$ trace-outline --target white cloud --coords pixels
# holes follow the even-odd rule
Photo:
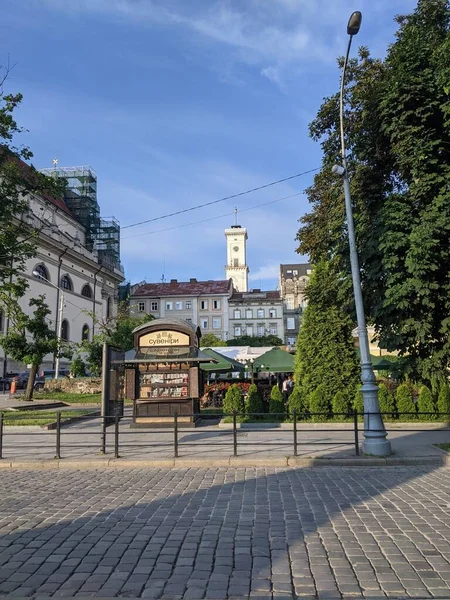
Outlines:
[[[278,279],[279,274],[280,262],[270,262],[261,266],[254,271],[249,272],[249,280],[253,282],[257,283],[261,281],[269,281],[273,282],[273,281]]]

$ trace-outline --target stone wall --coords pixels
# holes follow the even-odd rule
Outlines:
[[[57,380],[49,380],[45,382],[45,391],[60,391],[70,393],[88,394],[101,393],[102,385],[102,378],[90,378],[61,378]]]

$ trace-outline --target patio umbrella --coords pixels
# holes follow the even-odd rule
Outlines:
[[[279,348],[272,348],[272,349],[263,354],[254,361],[254,368],[258,368],[268,372],[279,373],[291,373],[294,369],[294,356]]]
[[[222,372],[222,373],[238,371],[240,372],[244,370],[244,365],[240,363],[232,358],[223,355],[218,352],[213,350],[209,348],[202,349],[202,353],[207,355],[218,362],[215,363],[204,363],[200,365],[201,369],[208,372]]]

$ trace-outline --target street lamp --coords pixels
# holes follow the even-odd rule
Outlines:
[[[63,289],[42,276],[42,274],[37,271],[33,271],[33,275],[39,279],[44,281],[50,285],[54,287],[60,291],[60,298],[58,314],[58,326],[57,331],[58,351],[56,356],[55,365],[55,379],[58,379],[59,373],[60,361],[60,357],[59,352],[61,343],[62,333],[62,320],[64,304],[64,293]]]
[[[358,33],[361,25],[362,17],[361,12],[357,11],[352,13],[348,22],[347,31],[349,38],[347,50],[342,72],[340,92],[340,124],[341,156],[342,164],[334,166],[332,170],[343,178],[345,205],[349,244],[351,269],[357,321],[360,352],[362,391],[364,402],[364,440],[362,445],[364,453],[379,456],[386,456],[391,454],[391,446],[387,436],[382,417],[379,412],[378,393],[378,388],[371,361],[362,295],[358,256],[356,247],[354,225],[350,189],[347,168],[344,131],[343,99],[346,70],[353,36]]]

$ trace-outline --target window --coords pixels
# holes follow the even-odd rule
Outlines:
[[[35,267],[33,271],[33,275],[39,279],[44,280],[50,280],[49,274],[47,268],[42,264],[40,264]]]
[[[87,298],[92,298],[92,290],[90,286],[91,285],[85,284],[82,289],[81,291],[81,295]]]
[[[264,309],[257,309],[257,318],[263,318],[265,317],[265,313]]]
[[[287,329],[290,330],[295,330],[295,319],[291,317],[290,317],[288,318],[287,319]]]
[[[221,329],[221,318],[219,317],[217,318],[213,318],[213,329]]]
[[[287,310],[293,310],[294,308],[294,298],[291,296],[287,296],[285,300],[285,306]]]
[[[252,319],[253,317],[253,310],[251,309],[246,309],[246,318],[248,319]]]
[[[247,325],[246,332],[247,335],[251,337],[253,337],[254,334],[253,329],[253,325]]]
[[[176,311],[177,310],[182,310],[183,306],[183,305],[182,301],[177,301],[175,304]]]
[[[200,309],[203,310],[208,310],[208,300],[201,300],[200,303]]]
[[[296,344],[296,338],[292,337],[288,337],[287,340],[288,345],[293,346]]]
[[[201,321],[201,328],[204,329],[208,329],[208,318],[202,318]]]
[[[221,307],[221,301],[219,300],[213,300],[213,308],[217,310],[219,310]]]
[[[233,265],[234,267],[238,267],[239,265],[239,260],[238,258],[234,258],[233,261]]]
[[[169,301],[171,302],[166,302],[166,310],[173,310],[173,302]]]
[[[71,280],[69,276],[65,275],[61,278],[60,284],[61,288],[65,289],[66,290],[72,291],[73,288]]]
[[[82,329],[82,341],[89,341],[90,330],[88,325],[86,324],[85,324]]]
[[[108,296],[106,302],[106,317],[107,319],[111,317],[111,298],[112,297]]]
[[[240,319],[241,317],[241,313],[240,309],[235,309],[233,315],[234,313],[234,318],[236,319]]]
[[[187,310],[191,310],[192,308],[192,301],[186,301],[185,306]]]
[[[139,312],[145,312],[145,303],[143,302],[139,302],[138,304],[138,308]]]
[[[298,276],[298,270],[293,270],[293,274],[294,276]]]
[[[273,309],[269,309],[269,318],[276,318],[276,309],[275,309],[271,308]]]
[[[62,322],[61,333],[61,339],[65,341],[69,341],[69,323],[67,319],[64,319]]]
[[[259,337],[263,337],[265,333],[265,329],[264,326],[260,326],[260,324],[257,328],[257,336]]]
[[[275,324],[271,324],[269,327],[269,331],[270,335],[277,335],[277,325]]]
[[[151,301],[151,311],[154,312],[158,311],[158,302],[153,301],[152,303]]]
[[[241,327],[239,326],[234,326],[234,336],[237,337],[241,336]]]

